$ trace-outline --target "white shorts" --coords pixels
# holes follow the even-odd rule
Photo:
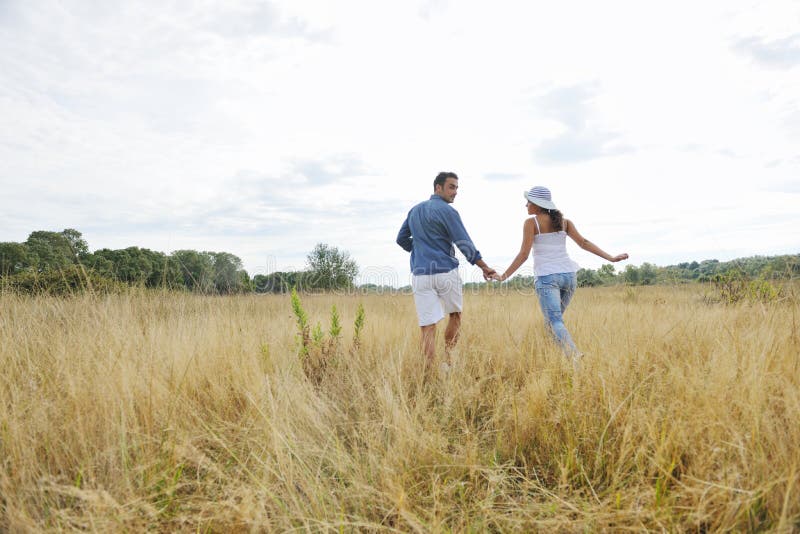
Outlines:
[[[457,268],[448,272],[429,275],[413,275],[412,280],[412,288],[420,326],[425,326],[437,323],[447,314],[462,311],[463,299],[463,286]]]

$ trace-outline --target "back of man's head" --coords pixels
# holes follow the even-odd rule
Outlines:
[[[433,183],[435,191],[437,185],[443,187],[445,183],[448,178],[452,178],[458,180],[458,176],[453,172],[440,172],[436,177]]]

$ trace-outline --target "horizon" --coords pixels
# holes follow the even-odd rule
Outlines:
[[[359,264],[356,258],[349,257],[358,263],[358,273],[354,280],[354,287],[373,286],[380,288],[389,288],[400,290],[410,287],[411,279],[409,274],[408,283],[404,284],[400,283],[399,273],[393,272],[385,267],[376,268]],[[789,252],[789,253],[765,255],[759,254],[737,257],[729,259],[709,258],[685,260],[664,265],[644,262],[638,264],[631,262],[606,263],[611,267],[615,275],[621,275],[625,270],[625,266],[630,265],[638,269],[647,264],[659,269],[674,267],[681,268],[682,265],[695,263],[699,266],[711,262],[725,264],[757,259],[772,259],[784,257],[800,256],[800,252]],[[488,282],[482,279],[480,269],[469,264],[457,248],[456,252],[460,259],[458,269],[461,277],[465,284],[482,284],[501,285],[518,278],[533,278],[532,263],[527,261],[514,275],[504,282]],[[252,272],[243,267],[251,281],[258,275],[268,276],[273,274],[297,272],[307,272],[309,264],[305,263],[301,267],[282,270],[266,270],[262,272]],[[177,251],[155,250],[145,246],[137,245],[128,245],[115,250],[122,250],[130,248],[137,248],[159,253],[169,257]],[[228,253],[238,257],[235,252],[227,250],[214,250],[200,248],[193,251],[204,253]],[[90,254],[103,249],[91,248],[91,243],[87,243]],[[61,230],[42,230],[59,233],[68,229],[80,231],[74,228],[66,228]],[[339,251],[349,254],[347,250],[339,247]],[[597,272],[598,268],[590,268],[580,267]],[[16,243],[25,243],[24,239]],[[41,231],[41,228],[30,232]]]

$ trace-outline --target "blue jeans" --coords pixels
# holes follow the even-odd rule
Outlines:
[[[568,356],[575,356],[578,351],[572,339],[563,322],[563,315],[577,287],[577,280],[576,273],[558,273],[554,274],[536,277],[535,282],[535,287],[548,330]]]

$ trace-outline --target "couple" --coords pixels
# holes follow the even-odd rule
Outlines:
[[[458,188],[458,176],[451,172],[440,172],[434,180],[434,193],[429,200],[419,203],[410,210],[397,236],[397,243],[411,254],[412,288],[421,331],[421,343],[427,366],[431,367],[435,360],[436,323],[447,313],[449,318],[445,332],[446,353],[442,368],[449,369],[450,350],[457,344],[460,329],[462,305],[462,282],[458,273],[454,245],[458,247],[470,263],[481,268],[485,280],[505,281],[524,263],[533,247],[535,288],[548,330],[567,356],[577,359],[580,354],[563,322],[563,314],[576,289],[577,264],[570,259],[566,250],[566,236],[570,237],[582,248],[612,262],[628,259],[628,254],[610,255],[579,234],[572,221],[565,219],[552,201],[548,188],[538,186],[525,193],[527,213],[532,216],[524,222],[522,245],[518,254],[506,271],[501,276],[486,264],[467,233],[458,212],[450,206],[456,197]]]

